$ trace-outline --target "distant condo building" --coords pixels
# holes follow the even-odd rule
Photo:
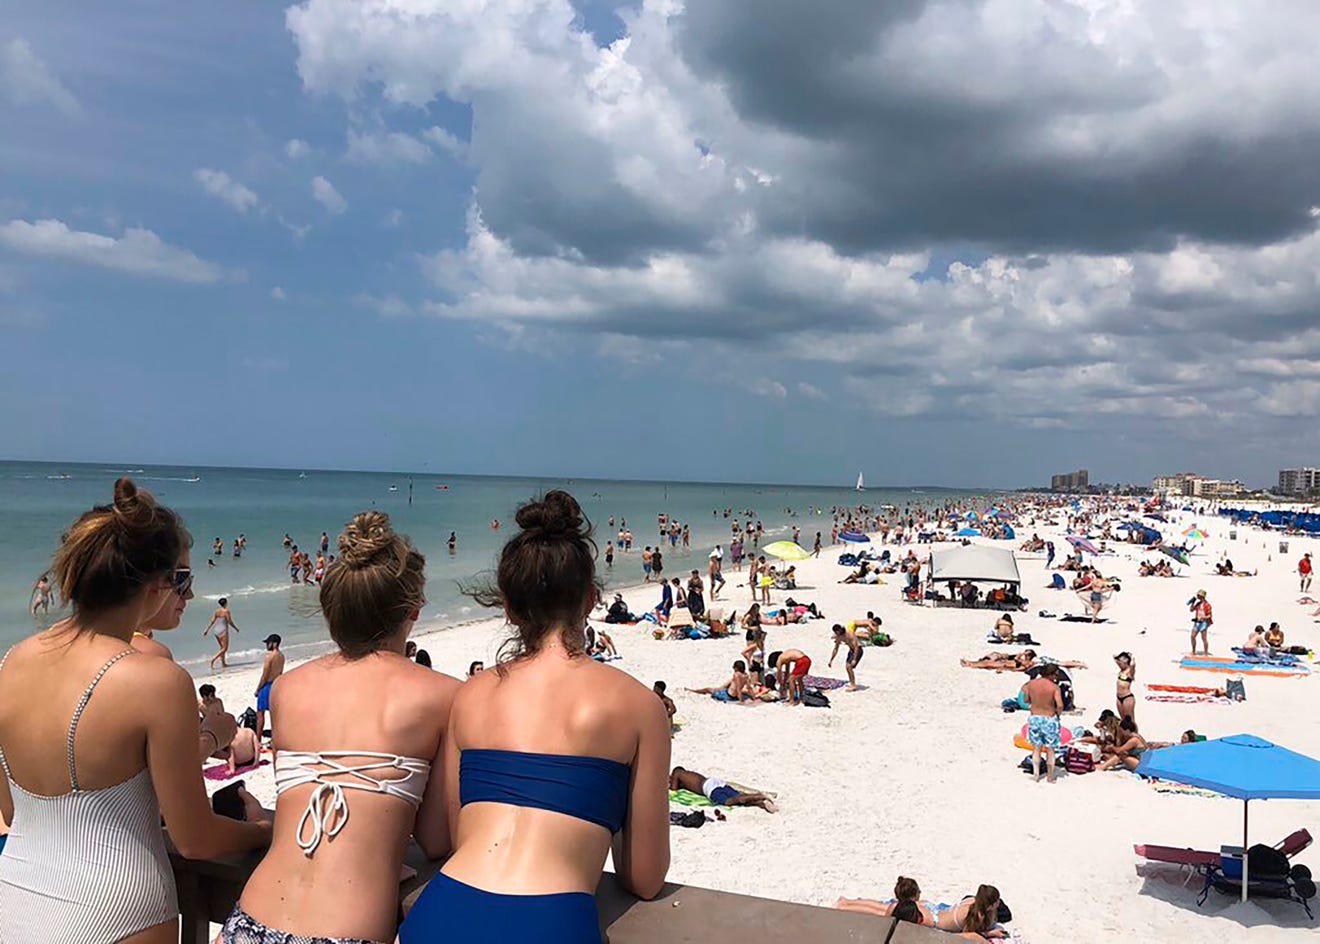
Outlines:
[[[1089,472],[1083,469],[1073,473],[1056,474],[1052,476],[1051,491],[1062,492],[1085,492],[1089,487]]]
[[[1236,480],[1219,480],[1193,473],[1186,472],[1169,475],[1156,476],[1153,481],[1153,490],[1158,494],[1180,497],[1192,497],[1212,499],[1234,498],[1248,491],[1243,482]]]
[[[1320,468],[1302,467],[1304,468],[1286,469],[1280,470],[1278,474],[1278,491],[1283,494],[1306,495],[1320,490]]]

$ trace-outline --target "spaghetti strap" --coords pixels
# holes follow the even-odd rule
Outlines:
[[[117,654],[104,664],[89,684],[81,698],[73,714],[70,724],[67,747],[69,774],[72,792],[80,792],[76,774],[75,761],[75,740],[77,726],[86,707],[96,687],[110,668],[124,657],[134,654],[137,650],[130,648]]]
[[[2,747],[0,747],[0,769],[3,769],[6,779],[12,781],[12,777]],[[0,671],[2,671],[5,663],[9,655],[16,646],[9,648],[0,659]]]

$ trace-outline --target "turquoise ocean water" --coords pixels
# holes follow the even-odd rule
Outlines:
[[[607,583],[619,586],[641,582],[641,546],[657,542],[656,516],[663,512],[691,526],[691,549],[666,549],[666,570],[672,575],[703,567],[710,549],[717,541],[727,546],[731,527],[722,510],[753,510],[766,529],[766,542],[791,536],[794,523],[802,528],[802,543],[809,549],[817,529],[829,540],[831,507],[891,504],[899,510],[954,501],[977,493],[957,490],[871,488],[862,495],[850,488],[483,477],[398,473],[279,470],[0,462],[0,627],[0,648],[31,634],[37,624],[26,612],[33,582],[45,570],[63,532],[74,518],[93,504],[109,502],[114,478],[127,474],[183,515],[194,538],[195,598],[178,630],[161,636],[180,661],[202,670],[216,646],[201,635],[219,598],[226,595],[241,633],[231,639],[231,664],[252,661],[266,633],[280,632],[291,655],[307,654],[328,640],[318,609],[317,587],[290,584],[283,534],[314,555],[323,530],[333,538],[355,512],[375,507],[389,513],[397,530],[408,534],[427,558],[428,602],[422,621],[449,625],[489,615],[460,594],[459,582],[491,567],[518,505],[543,490],[562,486],[575,495],[596,527],[600,547],[625,518],[634,534],[634,554],[617,554],[612,571],[601,567]],[[240,559],[232,557],[233,540],[245,533],[248,547]],[[207,566],[212,540],[222,539],[226,551]],[[450,531],[458,533],[457,551],[451,555],[445,545]],[[492,518],[505,524],[498,533],[489,528]]]

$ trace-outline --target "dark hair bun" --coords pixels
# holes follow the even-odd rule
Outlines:
[[[568,493],[562,490],[553,490],[544,495],[542,499],[525,505],[518,510],[516,516],[517,523],[525,532],[557,537],[571,535],[577,537],[584,536],[585,518],[577,501]]]
[[[358,513],[346,526],[338,541],[341,561],[347,566],[355,569],[369,566],[378,561],[382,555],[390,552],[395,545],[396,537],[387,514],[377,511]]]
[[[117,479],[114,485],[112,509],[115,521],[123,527],[132,528],[149,527],[154,518],[157,505],[150,492],[140,491],[132,480],[126,477]]]

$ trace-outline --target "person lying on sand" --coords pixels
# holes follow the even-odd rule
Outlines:
[[[1048,662],[1064,668],[1075,669],[1084,669],[1088,666],[1080,661],[1068,660],[1042,659],[1038,661],[1035,650],[1028,649],[1017,654],[998,652],[987,653],[975,660],[961,659],[960,663],[963,667],[979,669],[988,669],[1000,672],[1007,671],[1027,671],[1042,662]]]
[[[743,806],[757,806],[769,813],[777,813],[777,807],[769,796],[760,792],[743,792],[731,786],[723,780],[677,766],[672,769],[669,778],[669,790],[685,790],[703,795],[717,805],[730,807]]]
[[[726,682],[718,686],[698,688],[688,688],[687,691],[697,694],[709,695],[717,701],[736,702],[747,700],[754,700],[753,687],[744,661],[740,659],[734,662],[732,668],[733,674]]]
[[[915,906],[915,916],[902,919],[933,927],[937,919],[935,913],[926,903],[922,902],[920,886],[915,879],[903,876],[899,876],[894,887],[894,899],[891,903],[868,899],[852,899],[840,897],[834,905],[835,909],[884,917],[894,917],[896,910],[905,905]],[[904,908],[905,913],[912,909]]]

